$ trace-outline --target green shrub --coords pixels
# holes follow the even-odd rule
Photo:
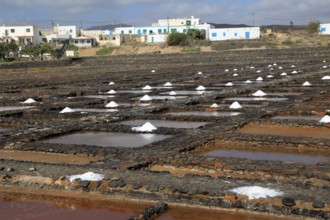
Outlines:
[[[312,20],[314,21],[310,21],[307,26],[306,29],[308,33],[313,34],[318,33],[320,30],[320,22],[317,20]]]
[[[176,45],[185,46],[187,43],[187,35],[183,33],[178,33],[177,32],[169,34],[168,38],[167,39],[167,44],[170,46],[178,46]]]
[[[287,45],[288,46],[293,45],[293,41],[290,39],[288,39],[282,42],[283,45]]]
[[[95,55],[102,56],[111,55],[116,48],[117,50],[117,47],[103,47],[95,53],[97,54]]]
[[[71,44],[69,45],[67,50],[75,51],[75,52],[79,51],[79,47],[78,47],[73,44]]]

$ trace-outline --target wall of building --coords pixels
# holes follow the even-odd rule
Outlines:
[[[94,38],[80,37],[76,38],[74,38],[70,39],[70,43],[78,47],[91,47],[95,46],[96,42]]]
[[[161,43],[166,42],[168,35],[166,34],[162,34],[158,35],[147,35],[147,42],[150,43]]]
[[[330,35],[330,23],[325,23],[327,24],[320,24],[320,34],[326,35]]]
[[[260,28],[258,27],[246,27],[242,28],[230,28],[210,29],[209,32],[209,40],[212,41],[230,40],[237,39],[255,39],[260,38]]]
[[[77,26],[64,26],[56,25],[58,26],[54,26],[54,32],[59,35],[70,36],[69,38],[77,38],[79,35],[80,30],[79,29]]]
[[[0,36],[3,40],[4,42],[8,42],[12,40],[14,40],[19,44],[26,44],[24,45],[31,44],[37,44],[41,43],[42,39],[40,35],[40,30],[37,26],[31,25],[23,25],[21,26],[0,26]]]

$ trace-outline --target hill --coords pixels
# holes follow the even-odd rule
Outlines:
[[[112,30],[118,27],[130,27],[133,25],[121,24],[117,24],[113,25],[109,24],[109,25],[93,26],[86,29],[89,30]]]

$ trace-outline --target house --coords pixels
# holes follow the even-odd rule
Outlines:
[[[89,37],[77,37],[75,38],[71,38],[70,40],[70,44],[72,44],[78,47],[92,47],[96,46],[96,42],[95,38]]]
[[[47,42],[56,47],[60,45],[63,42],[72,38],[76,38],[78,37],[80,33],[80,29],[76,26],[61,26],[58,24],[51,29],[43,30],[42,31],[43,37],[43,41],[46,42]]]
[[[330,23],[326,23],[324,24],[320,24],[320,34],[325,35],[330,35]]]
[[[255,39],[260,38],[260,27],[243,27],[241,28],[225,28],[213,29],[209,29],[209,40],[212,41],[232,40],[235,39]]]
[[[3,42],[7,42],[14,41],[18,44],[21,45],[28,45],[32,44],[36,45],[41,43],[42,39],[39,27],[34,25],[28,25],[10,26],[2,25],[4,26],[0,26],[0,38],[1,38]]]
[[[87,37],[94,38],[99,46],[120,46],[122,43],[124,38],[122,34],[114,34],[109,30],[81,30],[81,35],[85,37]]]

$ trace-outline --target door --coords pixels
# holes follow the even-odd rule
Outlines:
[[[245,32],[245,37],[246,39],[250,39],[250,32]]]

